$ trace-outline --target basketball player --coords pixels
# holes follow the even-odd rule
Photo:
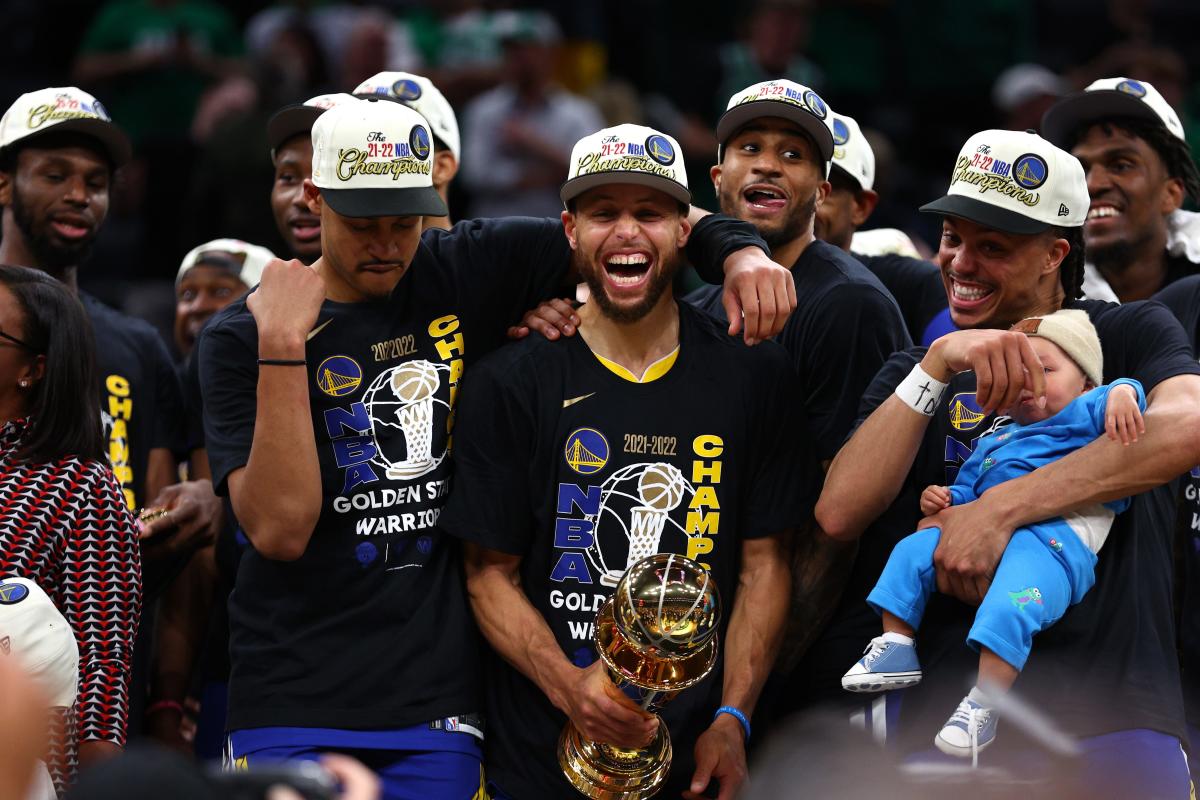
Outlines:
[[[458,386],[466,366],[502,341],[504,328],[529,306],[554,293],[567,275],[570,253],[558,220],[489,220],[421,233],[421,216],[444,216],[446,207],[431,184],[434,149],[425,119],[401,103],[356,99],[328,110],[313,123],[313,170],[304,188],[309,210],[320,217],[322,254],[311,269],[297,262],[267,264],[258,289],[215,316],[200,337],[199,351],[208,453],[216,486],[230,496],[236,517],[253,546],[241,560],[231,601],[230,754],[234,764],[313,758],[320,752],[347,751],[376,766],[388,797],[469,796],[479,788],[480,666],[457,556],[435,525],[452,475],[448,447]],[[732,220],[721,232],[719,219],[699,260],[730,258],[731,273],[751,278],[748,248],[756,238]],[[752,336],[761,321],[746,324]]]
[[[488,672],[486,768],[494,798],[577,798],[555,759],[556,740],[569,718],[587,738],[626,747],[645,746],[659,723],[616,689],[596,655],[591,622],[626,568],[650,553],[678,553],[703,562],[719,586],[728,617],[722,627],[724,678],[712,677],[675,698],[663,711],[674,745],[674,764],[663,797],[699,797],[715,780],[722,798],[731,798],[745,777],[745,747],[754,706],[782,633],[789,579],[781,533],[807,515],[813,472],[801,470],[812,448],[796,438],[795,394],[784,351],[770,341],[752,349],[726,335],[723,325],[673,298],[669,290],[680,260],[674,255],[689,236],[686,177],[675,140],[648,128],[623,124],[586,137],[575,144],[570,175],[562,190],[564,230],[592,298],[579,309],[579,335],[557,344],[536,334],[489,357],[473,371],[464,390],[456,441],[456,482],[441,525],[467,542],[468,593],[481,631],[504,660]]]

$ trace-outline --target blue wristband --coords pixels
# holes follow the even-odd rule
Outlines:
[[[744,713],[735,707],[729,706],[721,706],[716,711],[713,718],[714,722],[721,714],[729,714],[739,721],[744,732],[746,740],[750,739],[751,733],[751,727],[749,721]]]

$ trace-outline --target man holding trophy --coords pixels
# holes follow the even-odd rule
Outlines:
[[[464,384],[455,431],[456,482],[439,524],[465,542],[469,595],[480,628],[502,660],[488,668],[486,770],[494,798],[561,797],[699,797],[715,779],[722,798],[731,798],[745,777],[745,743],[755,702],[776,653],[787,608],[786,532],[809,514],[816,486],[804,418],[786,404],[797,395],[783,349],[768,341],[750,349],[705,314],[675,301],[669,290],[691,228],[687,219],[689,192],[676,141],[642,126],[620,125],[579,140],[562,190],[564,231],[592,297],[579,311],[579,335],[556,343],[534,335],[478,362]],[[661,710],[671,743],[651,709],[681,689]],[[674,750],[669,767],[651,755]],[[622,773],[605,775],[605,765],[621,764]]]

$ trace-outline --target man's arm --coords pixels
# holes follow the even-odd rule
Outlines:
[[[832,617],[839,603],[852,569],[858,548],[856,541],[845,542],[836,540],[824,533],[814,522],[809,522],[796,535],[791,556],[791,599],[783,641],[778,660],[780,669],[786,671],[793,670]]]
[[[632,748],[647,746],[657,730],[657,718],[640,709],[609,681],[603,661],[598,660],[587,668],[576,668],[565,656],[544,619],[528,600],[521,587],[519,573],[521,557],[490,550],[467,542],[465,560],[468,594],[480,630],[495,650],[514,667],[538,686],[554,706],[567,715],[586,738]]]
[[[773,664],[782,640],[790,593],[790,576],[783,543],[784,535],[746,540],[742,546],[742,560],[737,589],[724,643],[724,677],[722,705],[734,707],[750,718]],[[744,732],[740,722],[730,714],[720,714],[698,739],[695,748],[696,768],[687,797],[699,798],[712,777],[720,783],[719,800],[731,799],[746,777],[745,746]]]

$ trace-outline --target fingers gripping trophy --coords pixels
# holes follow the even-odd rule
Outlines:
[[[625,690],[634,689],[641,697],[642,708],[657,712],[680,691],[696,684],[713,670],[718,652],[717,631],[721,613],[719,591],[706,570],[696,562],[675,554],[655,554],[640,560],[628,569],[598,613],[595,630],[597,648],[615,684]],[[634,800],[651,797],[663,786],[670,769],[672,750],[668,730],[661,720],[654,741],[645,749],[629,749],[585,739],[575,726],[569,722],[559,739],[558,758],[565,775],[577,790],[595,800]]]

